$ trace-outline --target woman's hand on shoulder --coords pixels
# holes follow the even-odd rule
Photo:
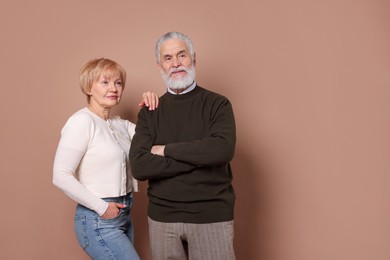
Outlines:
[[[156,93],[149,91],[148,92],[144,92],[142,95],[142,99],[138,106],[142,107],[145,106],[149,108],[149,110],[154,110],[158,107],[159,101],[159,97]]]

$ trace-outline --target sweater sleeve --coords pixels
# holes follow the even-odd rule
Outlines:
[[[152,133],[151,125],[148,121],[150,120],[150,113],[154,113],[142,108],[139,113],[134,137],[133,138],[130,150],[130,163],[133,176],[139,180],[159,179],[172,177],[190,171],[195,168],[195,166],[187,163],[178,161],[172,158],[155,155],[150,152],[152,147],[154,144],[154,139]]]
[[[203,139],[186,142],[166,144],[164,152],[166,157],[202,167],[214,166],[224,164],[232,160],[234,154],[236,138],[236,134],[235,121],[232,106],[228,99],[222,98],[213,105],[211,120],[209,128],[209,135]]]
[[[59,188],[72,199],[97,213],[102,216],[108,207],[108,203],[90,192],[79,182],[75,176],[76,170],[88,147],[89,137],[92,122],[86,118],[81,116],[70,118],[64,127],[61,134],[61,138],[55,156],[53,168],[53,184]]]

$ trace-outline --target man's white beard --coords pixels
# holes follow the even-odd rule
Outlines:
[[[163,78],[164,81],[171,90],[178,90],[185,89],[191,85],[194,82],[195,78],[195,66],[193,65],[188,69],[182,66],[170,70],[169,72],[169,76],[162,70],[161,69],[161,74]],[[174,71],[178,71],[179,70],[183,70],[187,72],[186,76],[181,77],[177,79],[173,79],[169,77]]]

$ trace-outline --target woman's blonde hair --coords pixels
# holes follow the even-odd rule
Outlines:
[[[118,73],[121,79],[124,88],[126,81],[126,71],[116,62],[109,59],[103,58],[95,59],[89,61],[84,65],[80,71],[80,77],[79,82],[82,92],[87,96],[87,100],[89,103],[90,97],[89,93],[93,84],[98,81],[102,74],[109,78]]]

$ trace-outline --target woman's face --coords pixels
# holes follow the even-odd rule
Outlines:
[[[121,78],[119,73],[105,73],[103,72],[97,81],[93,83],[93,84],[89,93],[90,97],[89,102],[97,105],[103,108],[110,108],[118,104],[119,104],[123,91],[124,86]]]

